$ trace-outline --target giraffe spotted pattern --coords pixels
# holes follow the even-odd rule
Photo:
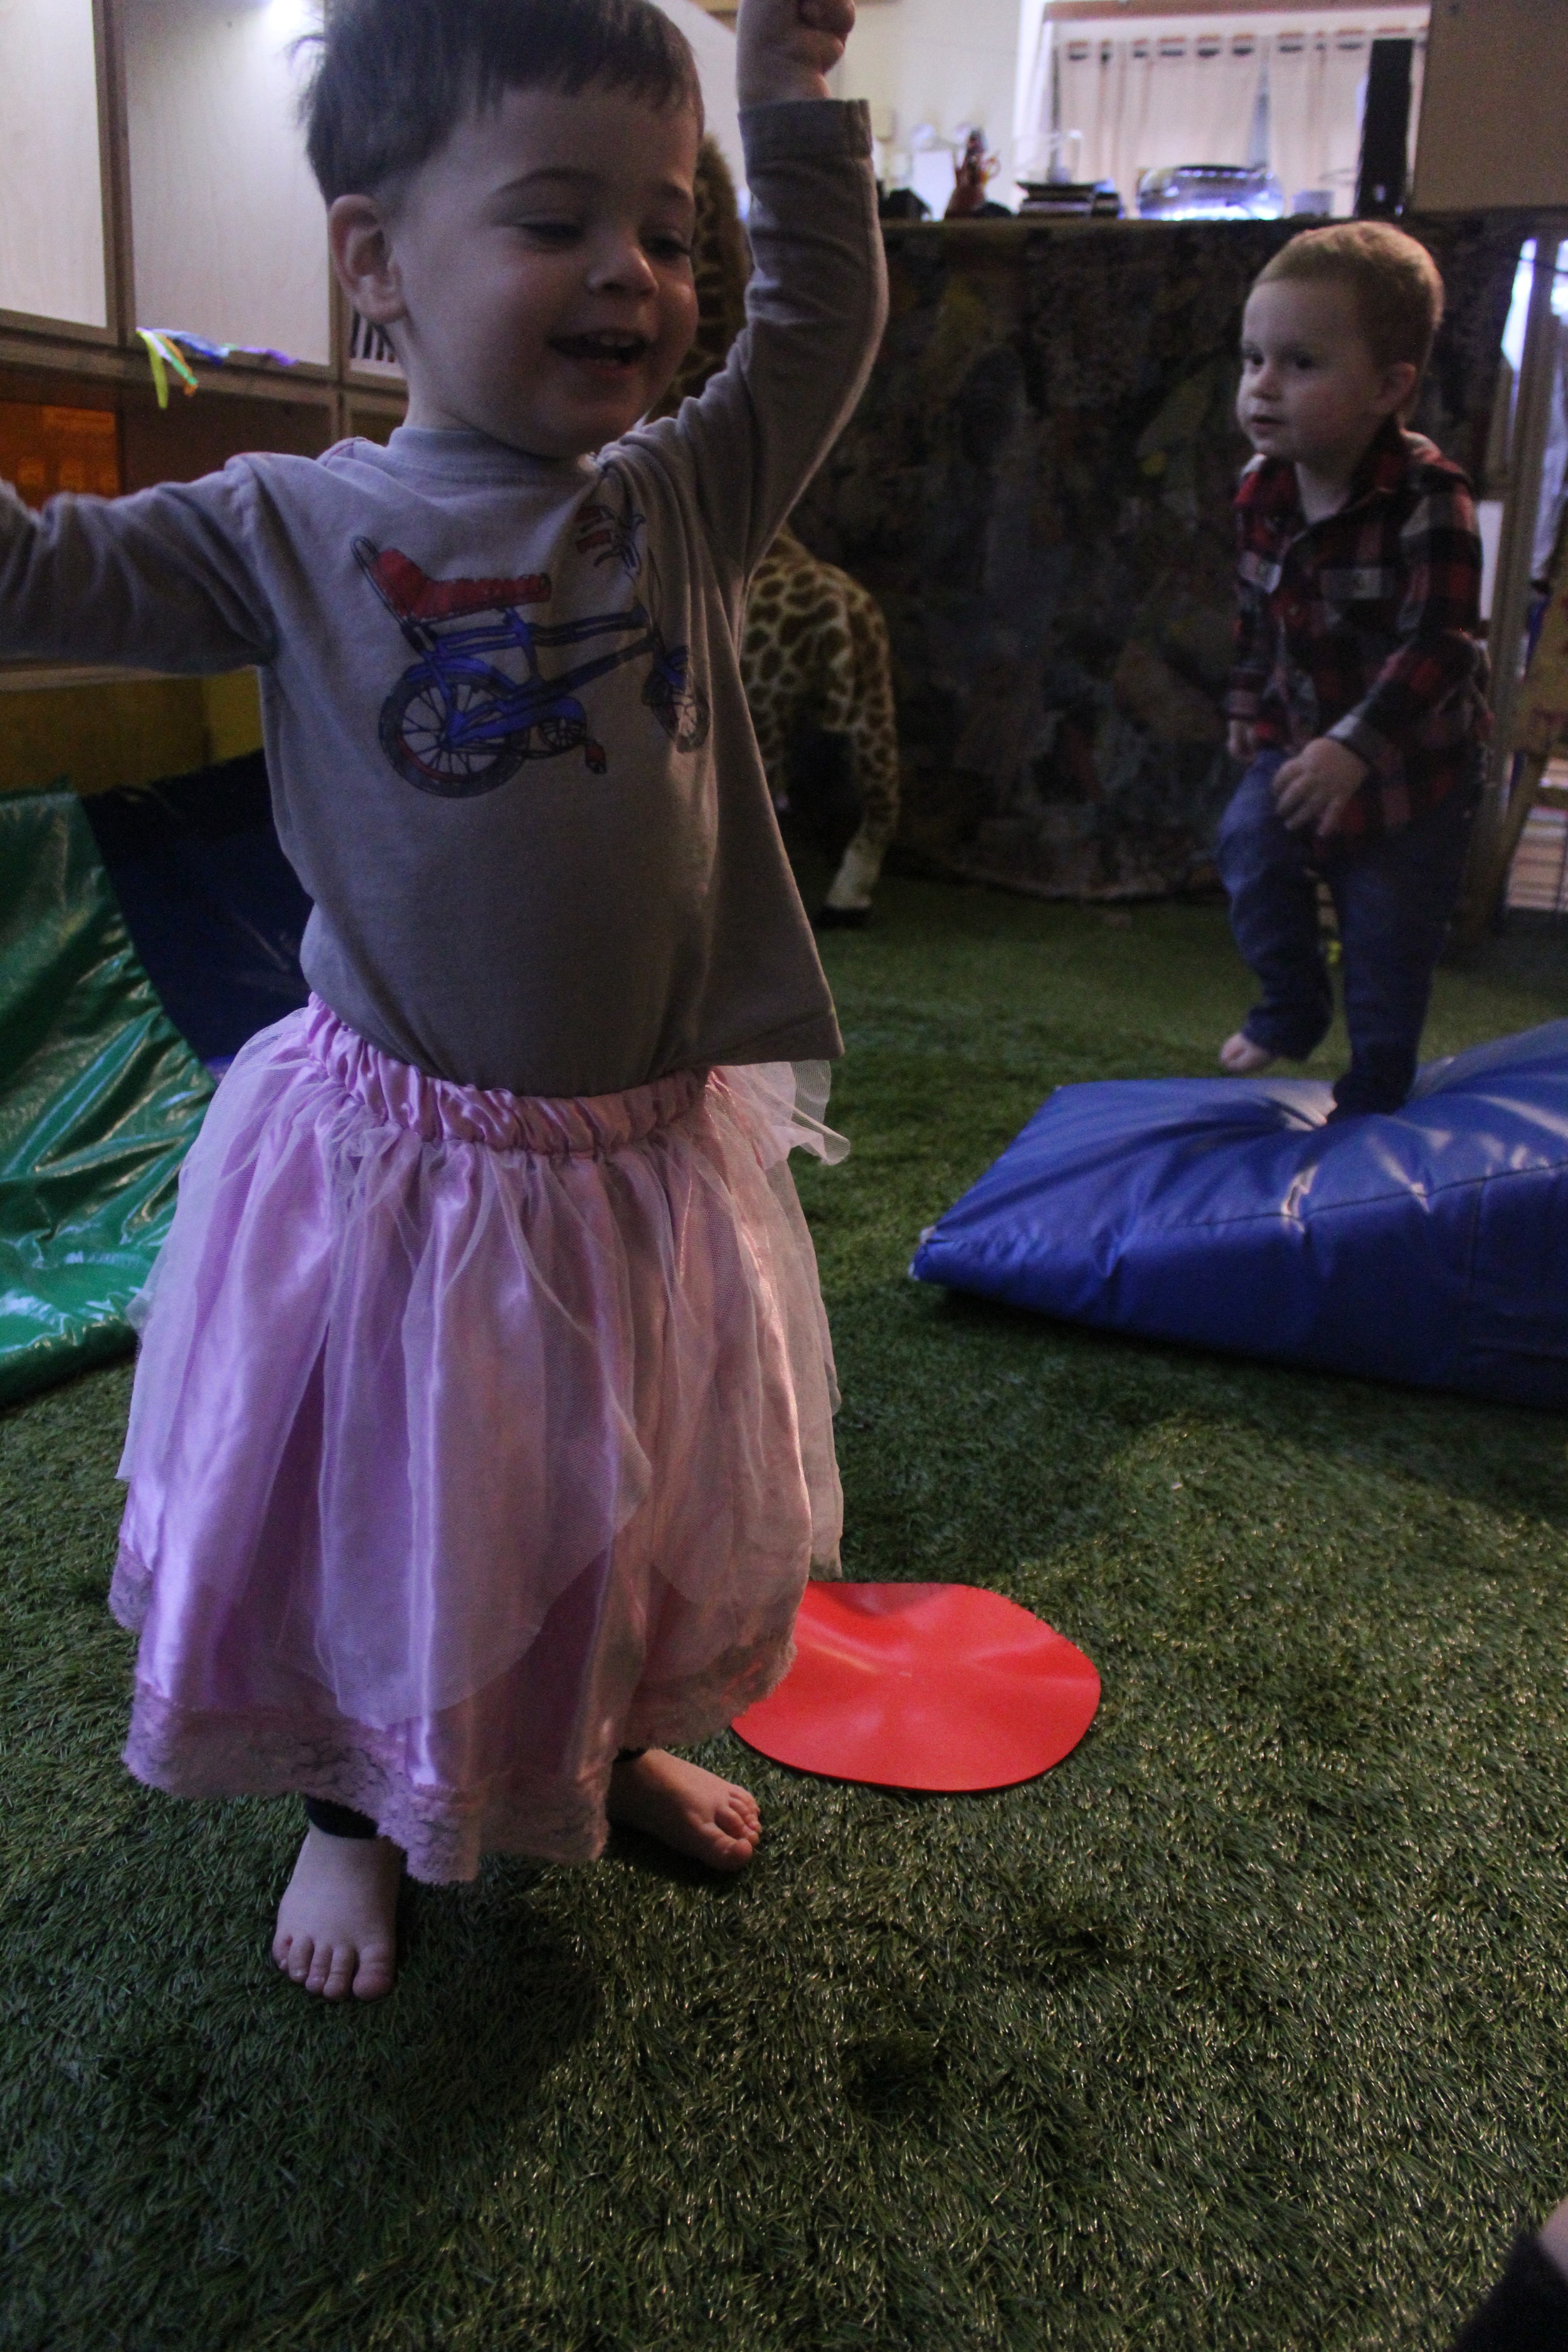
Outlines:
[[[741,659],[743,682],[765,769],[777,805],[786,804],[786,759],[791,745],[807,727],[848,737],[862,814],[826,899],[834,914],[855,914],[868,910],[885,853],[898,824],[900,792],[888,627],[874,597],[847,573],[812,556],[787,528],[781,531],[754,573],[748,598]]]

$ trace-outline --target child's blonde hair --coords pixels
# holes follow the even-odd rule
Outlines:
[[[1423,373],[1444,309],[1444,282],[1428,251],[1414,238],[1383,221],[1349,221],[1302,233],[1287,243],[1264,268],[1254,283],[1339,281],[1352,288],[1366,341],[1379,368],[1407,362]]]

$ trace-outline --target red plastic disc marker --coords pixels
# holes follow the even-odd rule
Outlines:
[[[795,1625],[797,1657],[780,1687],[736,1719],[732,1727],[746,1743],[774,1761],[826,1777],[909,1790],[955,1792],[1002,1788],[1036,1777],[1066,1757],[1086,1733],[1100,1703],[1100,1677],[1087,1656],[1044,1622],[1003,1596],[965,1584],[809,1582]]]

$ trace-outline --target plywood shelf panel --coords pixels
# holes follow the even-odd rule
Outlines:
[[[93,0],[8,0],[0,12],[0,310],[83,329],[110,330],[106,268],[98,68]]]
[[[279,7],[218,8],[209,0],[139,0],[118,12],[123,45],[137,325],[194,331],[214,341],[269,347],[325,367],[331,362],[324,206],[306,163],[296,118],[298,79],[290,37],[306,29],[302,15]]]

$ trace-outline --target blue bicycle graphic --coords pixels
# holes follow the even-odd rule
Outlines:
[[[444,797],[472,797],[497,789],[527,760],[556,758],[580,749],[591,773],[605,773],[608,760],[573,690],[628,662],[650,664],[641,698],[678,750],[691,751],[706,740],[710,718],[706,698],[691,678],[688,647],[667,646],[648,611],[639,601],[618,612],[553,625],[530,623],[519,608],[548,599],[552,585],[546,573],[503,579],[434,580],[397,549],[378,550],[363,537],[353,541],[354,557],[419,658],[399,679],[382,707],[379,742],[396,772],[417,789]],[[618,636],[626,640],[550,677],[540,670],[540,652]],[[497,666],[496,656],[521,654],[525,675],[517,677]],[[485,614],[497,615],[485,625],[458,626]]]

